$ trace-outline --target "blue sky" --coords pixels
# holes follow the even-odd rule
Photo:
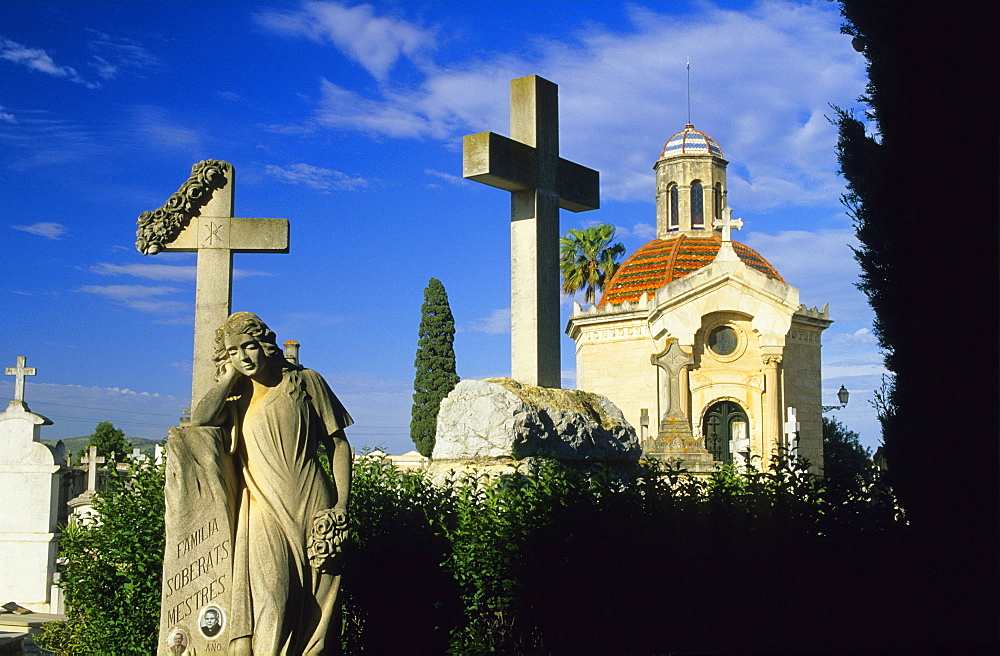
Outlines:
[[[458,324],[456,347],[460,377],[479,378],[509,374],[509,193],[461,179],[461,137],[484,129],[507,134],[509,79],[536,73],[560,85],[561,155],[601,172],[601,210],[562,216],[562,229],[612,222],[630,253],[654,236],[653,165],[664,142],[687,122],[685,61],[691,60],[692,123],[719,141],[729,162],[729,203],[746,225],[734,236],[769,259],[809,306],[829,304],[836,323],[824,334],[824,403],[833,404],[841,383],[853,391],[850,406],[836,415],[874,448],[880,439],[870,399],[884,372],[850,250],[854,232],[841,204],[830,103],[853,108],[864,87],[864,60],[839,31],[838,5],[830,2],[19,2],[0,2],[0,365],[12,366],[21,354],[39,371],[26,385],[31,409],[54,419],[43,438],[83,436],[106,418],[136,437],[162,438],[189,402],[195,255],[142,256],[134,249],[136,217],[163,204],[202,158],[229,160],[237,170],[236,216],[285,217],[291,221],[291,254],[236,254],[233,309],[257,312],[279,335],[302,343],[301,361],[324,375],[358,422],[350,433],[352,444],[407,452],[414,356],[423,290],[431,276],[443,280]],[[573,343],[563,337],[564,386],[574,385]],[[0,400],[13,396],[13,377],[0,381]]]

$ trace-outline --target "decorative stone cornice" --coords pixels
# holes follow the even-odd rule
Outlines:
[[[801,317],[805,317],[815,319],[826,320],[830,320],[829,309],[829,302],[819,309],[814,305],[810,310],[804,304],[799,306],[795,314],[796,318]]]
[[[155,210],[143,212],[138,219],[136,248],[144,255],[157,253],[167,244],[173,241],[187,226],[191,219],[211,198],[213,191],[224,187],[233,168],[228,162],[217,160],[205,160],[195,164],[188,180],[168,200],[163,206]]]
[[[649,305],[648,294],[644,293],[637,302],[626,302],[616,305],[609,304],[604,307],[592,306],[585,310],[575,301],[574,309],[566,325],[565,333],[579,343],[581,340],[594,341],[610,338],[630,337],[648,334],[647,322]]]
[[[617,304],[613,304],[609,303],[602,307],[595,305],[590,306],[588,309],[584,310],[578,302],[574,302],[572,317],[579,317],[615,315],[647,310],[649,306],[649,292],[643,292],[639,299],[635,302],[627,301]]]

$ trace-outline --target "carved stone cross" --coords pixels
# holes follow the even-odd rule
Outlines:
[[[511,192],[511,377],[521,382],[552,388],[561,387],[560,339],[559,208],[579,212],[599,208],[599,172],[559,157],[558,110],[558,86],[536,75],[511,80],[510,121],[510,139],[489,131],[465,136],[463,146],[463,177]]]
[[[145,212],[139,216],[136,247],[145,255],[160,252],[197,252],[196,297],[193,370],[192,375],[192,408],[213,385],[215,370],[213,359],[215,331],[224,324],[231,311],[232,281],[232,256],[234,252],[268,252],[289,253],[289,224],[287,219],[237,218],[233,217],[235,170],[229,163],[216,160],[205,160],[194,165],[191,176],[163,207],[151,212]]]
[[[664,411],[661,416],[661,433],[664,429],[664,424],[670,422],[670,420],[687,419],[686,415],[681,407],[680,386],[680,373],[683,367],[694,362],[693,356],[687,353],[680,347],[679,342],[676,338],[672,338],[662,353],[651,355],[651,363],[661,368],[664,374],[661,378],[661,395]]]
[[[725,207],[722,210],[722,217],[713,221],[713,227],[722,230],[722,242],[732,242],[731,234],[732,228],[741,229],[743,225],[742,219],[738,218],[734,220],[731,216],[733,208]]]
[[[81,462],[88,465],[88,491],[96,490],[97,476],[97,465],[105,463],[106,459],[97,455],[97,446],[90,446],[87,454],[81,458]]]
[[[5,367],[5,375],[10,375],[15,376],[15,384],[14,397],[9,406],[19,405],[24,406],[24,398],[25,376],[36,376],[36,369],[26,367],[26,356],[17,356],[17,365],[14,367]]]

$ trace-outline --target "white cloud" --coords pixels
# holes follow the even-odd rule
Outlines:
[[[126,37],[118,37],[94,30],[88,29],[94,36],[88,43],[89,49],[95,53],[90,64],[103,79],[114,79],[124,70],[138,71],[162,65],[162,61],[156,56],[147,51],[142,45],[135,41]]]
[[[180,266],[160,264],[138,264],[118,265],[102,262],[90,267],[90,271],[99,275],[127,275],[156,280],[179,281],[194,281],[196,277],[196,265],[184,265]]]
[[[631,237],[641,240],[649,240],[655,238],[656,234],[656,229],[655,225],[643,222],[634,224],[631,228],[615,224],[615,241],[622,239]],[[598,225],[607,221],[589,220],[585,222],[588,227]]]
[[[149,263],[141,263],[120,265],[102,262],[88,268],[90,272],[100,275],[127,275],[146,279],[183,282],[196,280],[197,265],[172,265]],[[258,276],[271,276],[275,274],[269,272],[235,268],[233,272],[234,279],[241,279]]]
[[[777,269],[786,282],[800,290],[800,302],[809,306],[820,306],[830,303],[831,318],[837,321],[870,324],[872,314],[866,298],[854,285],[860,271],[850,246],[858,243],[852,231],[822,230],[816,232],[802,231],[784,231],[774,234],[759,232],[747,232],[745,238],[734,232],[734,238],[756,250]]]
[[[319,127],[354,130],[378,137],[453,139],[465,132],[488,129],[503,133],[508,123],[507,80],[533,72],[559,83],[561,140],[564,156],[601,172],[603,197],[618,200],[648,200],[654,185],[651,168],[663,143],[687,121],[685,61],[692,61],[692,117],[695,125],[718,139],[730,162],[730,198],[737,207],[757,212],[785,204],[837,204],[843,186],[836,174],[835,129],[824,118],[831,102],[850,107],[864,88],[864,59],[839,32],[840,17],[834,4],[762,2],[738,11],[723,5],[697,4],[695,12],[682,16],[660,14],[649,8],[630,8],[631,27],[616,32],[594,25],[556,39],[532,41],[531,55],[489,52],[459,65],[420,68],[424,78],[417,86],[403,87],[387,83],[365,96],[323,79],[315,123]],[[331,39],[316,17],[321,6],[331,17],[349,10],[377,21],[368,5],[352,8],[332,3],[284,16],[281,31]],[[383,19],[400,28],[399,18]]]
[[[10,226],[14,229],[45,237],[49,239],[56,240],[60,239],[67,231],[66,227],[60,223],[50,222],[41,222],[30,225],[18,225]]]
[[[4,111],[4,107],[0,104],[0,122],[17,123],[16,117],[12,114],[8,112]]]
[[[315,117],[315,123],[322,127],[353,130],[374,136],[383,136],[397,138],[417,138],[427,136],[444,138],[449,134],[440,121],[433,120],[418,108],[423,103],[419,94],[386,92],[387,98],[379,100],[368,99],[323,78],[321,82],[321,101]]]
[[[834,333],[825,337],[824,341],[832,345],[844,345],[848,346],[857,345],[872,345],[877,344],[877,337],[867,328],[861,328],[852,333]]]
[[[351,177],[339,171],[315,166],[303,163],[299,163],[284,167],[269,164],[265,168],[265,172],[288,184],[303,185],[322,191],[343,190],[353,191],[369,186],[369,181],[359,177]]]
[[[385,81],[401,56],[418,63],[424,62],[424,53],[434,48],[434,36],[432,32],[400,19],[383,16],[376,16],[371,5],[364,4],[351,6],[343,3],[326,3],[312,2],[304,5],[301,10],[293,12],[261,12],[257,17],[261,24],[279,33],[294,36],[305,36],[316,41],[328,41],[364,68],[377,80]]]
[[[0,36],[0,59],[23,65],[35,71],[58,77],[62,77],[91,88],[98,88],[96,84],[84,80],[73,67],[57,65],[52,58],[44,49],[28,47]]]
[[[184,291],[175,287],[163,286],[125,285],[112,285],[102,286],[87,285],[77,288],[77,292],[99,295],[125,306],[138,311],[160,314],[175,314],[191,310],[191,304],[178,301],[164,300],[159,297]]]
[[[511,312],[510,308],[493,310],[488,317],[472,321],[459,329],[460,332],[482,332],[490,335],[509,334],[510,332]]]
[[[425,169],[424,172],[427,175],[438,178],[447,182],[452,185],[456,186],[465,184],[466,181],[463,177],[448,173],[432,169]]]
[[[122,386],[40,383],[29,380],[26,385],[26,399],[32,410],[53,420],[54,424],[42,431],[42,440],[53,440],[90,434],[99,421],[107,420],[125,431],[128,436],[161,439],[166,437],[168,427],[176,424],[182,410],[190,405],[188,400],[160,391],[137,390]],[[6,390],[14,388],[12,382],[0,381],[0,398],[9,398]]]
[[[141,105],[133,108],[134,115],[133,120],[134,129],[151,145],[196,151],[200,151],[202,138],[199,132],[189,127],[178,124],[171,119],[168,112],[165,108],[149,105]]]

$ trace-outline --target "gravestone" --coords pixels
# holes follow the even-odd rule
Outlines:
[[[220,455],[228,452],[222,430],[214,427],[188,427],[169,427],[165,491],[165,545],[158,654],[170,654],[179,639],[186,645],[188,654],[207,653],[229,653],[229,617],[232,582],[232,563],[234,511],[230,502],[235,496],[235,475],[230,458]],[[201,629],[205,613],[212,608],[222,620],[219,630],[209,637]]]
[[[559,157],[558,86],[547,80],[533,75],[511,80],[510,119],[510,139],[489,131],[465,136],[463,144],[463,177],[511,192],[511,378],[526,384],[555,388],[561,387],[560,341],[562,330],[560,317],[559,226],[559,208],[579,212],[599,208],[599,172]]]
[[[786,410],[786,422],[784,423],[785,441],[785,445],[788,457],[795,458],[798,456],[798,433],[801,426],[797,419],[797,409],[789,406]]]
[[[189,179],[157,210],[142,213],[138,220],[136,248],[145,255],[161,252],[197,252],[195,325],[192,379],[192,406],[210,389],[214,381],[215,368],[212,359],[215,330],[225,322],[231,311],[233,253],[264,253],[268,252],[289,253],[289,225],[287,219],[234,218],[235,169],[229,163],[217,160],[205,160],[194,165]]]
[[[17,366],[5,368],[5,374],[16,376],[14,398],[0,416],[0,490],[4,491],[0,505],[0,601],[14,601],[36,612],[61,612],[57,601],[59,597],[53,586],[58,542],[60,535],[57,531],[62,474],[67,470],[63,465],[65,454],[60,444],[55,448],[40,440],[40,427],[53,424],[48,418],[31,412],[24,399],[24,377],[36,375],[35,369],[26,367],[26,357],[17,357]]]
[[[98,466],[105,463],[107,459],[102,456],[97,456],[97,446],[90,446],[86,452],[81,458],[81,464],[87,465],[87,487],[81,494],[71,499],[68,504],[73,514],[73,521],[84,522],[96,520],[97,515],[93,508],[94,502],[94,496],[98,487]]]

